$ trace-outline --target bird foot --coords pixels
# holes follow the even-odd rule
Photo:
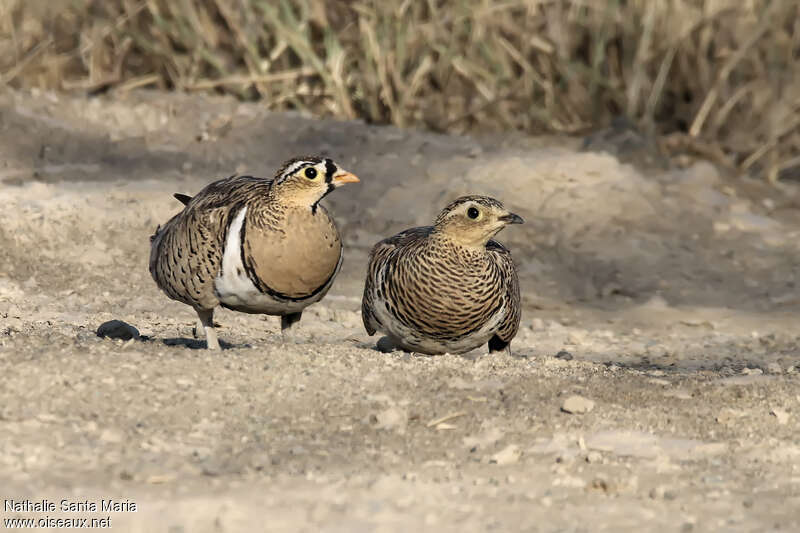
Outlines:
[[[198,318],[198,322],[194,329],[193,333],[197,339],[199,331],[203,331],[205,335],[207,343],[207,348],[211,350],[220,350],[220,347],[216,332],[214,328],[213,313],[213,309],[211,310],[197,310]]]
[[[192,334],[195,339],[198,339],[204,336],[204,327],[201,320],[199,319],[198,319],[192,329]]]

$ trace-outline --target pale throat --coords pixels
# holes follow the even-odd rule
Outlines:
[[[477,252],[485,252],[486,244],[497,234],[497,230],[489,234],[481,231],[449,231],[446,229],[440,229],[432,233],[431,237],[445,241],[448,241],[453,244],[466,249]]]

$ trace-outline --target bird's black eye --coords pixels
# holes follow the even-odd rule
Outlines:
[[[467,216],[472,219],[477,219],[479,215],[479,213],[478,209],[474,207],[470,207],[467,211]]]
[[[305,175],[308,179],[312,179],[316,178],[317,174],[317,170],[314,167],[310,167],[305,169]]]

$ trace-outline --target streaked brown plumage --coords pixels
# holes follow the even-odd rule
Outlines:
[[[506,349],[518,330],[520,319],[520,296],[518,278],[509,250],[491,238],[508,224],[523,223],[520,217],[507,211],[498,200],[483,196],[465,196],[454,201],[441,212],[434,225],[410,229],[377,243],[371,252],[362,304],[362,317],[367,332],[372,336],[377,330],[385,333],[396,346],[406,350],[428,354],[463,353],[488,342],[490,352]]]
[[[342,247],[338,229],[327,211],[319,202],[328,193],[342,184],[359,181],[354,175],[338,168],[331,160],[318,157],[302,157],[287,161],[273,179],[245,176],[235,176],[211,183],[193,197],[180,194],[174,195],[186,206],[151,237],[150,273],[159,287],[171,298],[193,306],[206,332],[208,348],[219,348],[213,325],[213,310],[218,305],[244,312],[282,316],[282,331],[299,320],[303,309],[325,296],[340,268]]]

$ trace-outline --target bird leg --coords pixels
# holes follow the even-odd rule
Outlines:
[[[207,344],[207,348],[213,350],[219,350],[220,346],[218,341],[216,332],[214,328],[213,315],[213,309],[207,310],[202,310],[198,309],[197,312],[200,324],[201,324],[206,336]]]
[[[198,318],[195,325],[192,330],[193,337],[198,340],[204,332],[204,327],[202,321]]]
[[[500,352],[506,350],[509,355],[511,355],[510,342],[506,342],[501,339],[495,334],[488,342],[489,352],[491,354],[496,352]]]
[[[291,342],[296,343],[296,338],[292,329],[296,330],[297,329],[292,327],[299,321],[303,312],[298,312],[281,316],[281,330],[282,338],[284,343]]]

